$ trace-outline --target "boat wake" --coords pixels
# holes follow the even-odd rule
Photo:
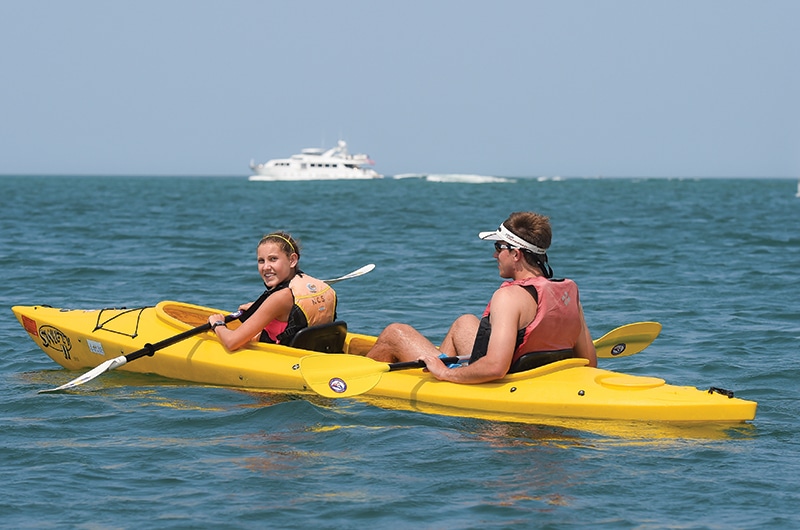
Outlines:
[[[467,174],[421,174],[407,173],[392,176],[393,179],[403,179],[416,178],[432,182],[451,183],[471,183],[475,184],[492,183],[515,183],[516,179],[501,177]]]

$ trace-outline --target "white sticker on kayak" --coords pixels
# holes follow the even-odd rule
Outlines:
[[[87,343],[90,351],[96,354],[106,356],[104,351],[101,343],[93,340],[87,339]]]

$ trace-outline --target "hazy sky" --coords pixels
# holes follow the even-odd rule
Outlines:
[[[249,162],[289,156],[305,147],[330,147],[343,138],[353,152],[369,153],[381,173],[464,173],[503,176],[800,176],[800,0],[601,1],[341,0],[216,0],[0,0],[0,174],[247,175]]]

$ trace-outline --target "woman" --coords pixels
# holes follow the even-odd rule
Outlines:
[[[243,311],[242,324],[234,329],[227,328],[222,314],[211,315],[208,320],[221,343],[229,350],[237,350],[253,340],[272,343],[289,344],[296,333],[305,327],[334,322],[336,315],[336,293],[330,286],[303,273],[298,267],[300,252],[300,245],[287,232],[274,232],[263,237],[257,247],[258,270],[267,289],[255,302],[241,305],[239,309]]]

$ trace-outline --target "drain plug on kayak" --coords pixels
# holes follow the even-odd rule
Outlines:
[[[578,391],[578,395],[580,396],[584,396],[585,395],[585,391],[582,389]]]

